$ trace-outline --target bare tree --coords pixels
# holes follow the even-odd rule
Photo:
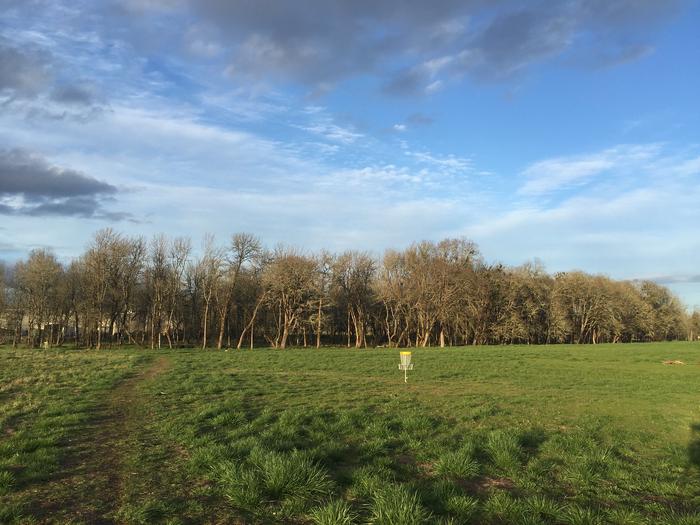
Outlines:
[[[689,315],[688,320],[688,341],[694,341],[700,339],[700,310],[695,309],[693,313]]]
[[[213,236],[206,236],[201,257],[190,261],[190,240],[157,236],[149,243],[105,229],[96,233],[83,255],[63,267],[47,250],[37,250],[5,271],[0,284],[0,315],[16,346],[26,337],[27,345],[61,345],[73,335],[75,344],[99,347],[125,341],[143,346],[176,346],[213,343],[212,330],[219,348],[265,339],[272,346],[284,348],[292,344],[314,345],[309,336],[314,332],[316,348],[326,339],[360,347],[375,344],[405,346],[574,342],[579,343],[619,342],[697,338],[699,313],[689,315],[669,289],[652,282],[626,282],[576,271],[550,275],[536,262],[513,268],[498,263],[486,264],[472,241],[460,239],[416,243],[401,251],[387,251],[378,266],[369,254],[352,250],[335,257],[326,252],[307,255],[287,247],[264,253],[258,239],[249,234],[236,234],[225,249],[215,246]]]
[[[254,343],[254,338],[255,324],[258,313],[263,306],[267,297],[267,290],[263,287],[262,277],[263,265],[258,265],[247,272],[243,272],[239,278],[239,289],[242,291],[238,295],[243,303],[245,303],[249,312],[248,319],[244,314],[243,319],[243,325],[237,343],[237,349],[241,349],[245,336],[250,335],[250,347],[252,350]]]
[[[187,238],[181,237],[173,240],[170,244],[168,252],[168,273],[166,285],[166,296],[167,314],[166,335],[169,347],[172,349],[173,339],[178,340],[178,328],[181,323],[176,320],[176,315],[182,309],[185,281],[185,274],[191,251],[191,241]]]
[[[274,347],[286,348],[290,333],[295,329],[313,297],[315,290],[316,265],[313,259],[300,254],[292,249],[278,249],[266,269],[263,277],[269,303],[276,312],[277,316],[274,339],[269,339]]]
[[[262,249],[261,244],[258,238],[251,234],[245,233],[237,233],[232,236],[231,242],[227,256],[223,276],[215,290],[217,297],[216,301],[219,325],[219,331],[217,343],[217,349],[222,349],[227,318],[235,290],[239,275],[244,265],[252,261],[260,255]]]
[[[146,283],[150,294],[150,346],[153,350],[156,346],[161,349],[161,339],[163,332],[163,326],[166,304],[166,294],[168,290],[169,273],[168,262],[168,251],[167,240],[164,235],[158,235],[151,240],[148,265],[146,271]]]
[[[37,344],[42,345],[45,340],[50,344],[52,340],[51,334],[46,335],[46,328],[50,326],[52,331],[57,316],[59,285],[63,270],[53,254],[43,248],[31,252],[27,261],[18,263],[15,268],[15,277],[19,293],[28,317],[28,343],[31,347]]]
[[[314,316],[310,319],[313,323],[315,327],[316,337],[316,348],[320,348],[321,344],[321,336],[323,329],[324,311],[324,307],[328,307],[330,302],[330,289],[332,282],[334,259],[333,255],[326,251],[322,251],[315,259],[317,264],[316,271],[316,282],[317,308]]]
[[[409,322],[407,290],[409,278],[405,263],[405,259],[402,253],[389,249],[384,255],[376,283],[376,294],[382,304],[381,322],[387,341],[388,346],[401,346],[408,338]]]
[[[643,281],[640,286],[640,292],[642,299],[651,307],[653,322],[653,335],[658,340],[669,340],[681,338],[684,331],[682,330],[683,308],[677,298],[665,287],[651,281]]]
[[[101,348],[105,316],[110,306],[110,294],[114,291],[111,286],[118,279],[119,265],[118,251],[116,247],[123,238],[113,230],[109,228],[98,231],[94,236],[84,257],[85,279],[84,283],[88,291],[88,297],[94,313],[95,327],[97,337],[96,344],[97,350]]]
[[[4,298],[5,304],[5,318],[8,328],[12,333],[12,345],[14,349],[21,343],[22,331],[22,324],[25,317],[25,303],[18,281],[17,283],[16,272],[17,264],[5,268],[4,276],[5,282]]]
[[[142,282],[147,250],[145,241],[140,237],[128,239],[122,239],[117,245],[119,268],[118,272],[119,278],[114,285],[114,292],[117,298],[117,319],[120,344],[122,340],[122,333],[126,334],[130,343],[137,343],[131,334],[130,321],[130,315],[133,309],[138,287]]]
[[[371,309],[374,303],[374,281],[376,264],[369,254],[361,252],[348,251],[336,258],[333,265],[333,286],[337,303],[345,308],[352,323],[355,336],[355,348],[367,347],[367,328]],[[348,334],[351,329],[348,325]]]
[[[216,247],[213,235],[206,235],[204,241],[204,253],[197,263],[196,268],[197,279],[201,284],[203,302],[202,349],[206,348],[208,337],[209,314],[211,309],[214,293],[218,286],[222,276],[222,268],[224,256],[222,249]]]

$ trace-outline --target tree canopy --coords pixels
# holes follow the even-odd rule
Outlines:
[[[479,344],[595,343],[695,339],[700,333],[700,313],[687,314],[679,300],[666,288],[651,281],[621,281],[577,271],[548,274],[537,261],[514,267],[486,262],[475,243],[465,239],[417,242],[402,250],[388,250],[380,258],[361,251],[307,253],[289,246],[266,250],[256,236],[240,232],[221,244],[208,235],[196,255],[190,239],[156,236],[150,241],[105,229],[96,233],[83,254],[64,265],[48,250],[33,250],[26,259],[0,269],[0,322],[3,340],[37,346],[72,344],[94,347],[127,343],[148,347],[206,346],[227,347],[259,344],[282,348],[292,345],[402,346],[437,346]]]

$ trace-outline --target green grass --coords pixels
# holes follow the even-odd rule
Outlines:
[[[236,351],[224,352],[185,350],[156,352],[131,349],[91,351],[0,350],[0,522],[81,522],[98,516],[117,523],[314,523],[318,524],[511,523],[700,523],[700,390],[700,346],[696,343],[530,347],[488,347],[414,350],[415,368],[404,385],[396,349],[311,349]],[[104,451],[110,449],[115,457],[105,475]],[[663,365],[666,359],[681,360],[685,365]],[[92,497],[81,497],[87,485]]]
[[[131,353],[113,353],[107,354],[13,350],[2,348],[0,352],[0,523],[12,521],[26,515],[36,503],[32,493],[36,487],[46,483],[60,473],[68,442],[81,433],[94,417],[94,409],[106,391],[148,357]]]

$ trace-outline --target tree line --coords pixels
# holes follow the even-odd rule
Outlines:
[[[678,299],[665,287],[650,281],[621,281],[577,271],[548,274],[538,262],[515,267],[486,263],[475,243],[462,238],[416,243],[402,250],[387,250],[380,259],[361,251],[306,253],[291,247],[264,248],[256,236],[244,233],[234,234],[226,243],[218,244],[212,236],[205,236],[201,249],[195,256],[190,239],[158,236],[148,241],[106,229],[96,233],[83,254],[64,266],[48,249],[33,250],[26,259],[0,269],[0,324],[3,342],[15,345],[101,347],[128,344],[151,348],[192,346],[224,348],[340,345],[410,347],[492,344],[594,343],[696,339],[700,333],[700,312],[687,313]]]

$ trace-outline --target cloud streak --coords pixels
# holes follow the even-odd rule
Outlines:
[[[648,145],[622,145],[592,154],[553,158],[539,161],[527,167],[521,174],[527,181],[519,188],[519,193],[527,195],[540,195],[585,184],[601,175],[614,172],[618,175],[629,173],[634,170],[646,170],[649,163],[658,156],[661,146],[657,144]]]
[[[0,38],[0,94],[14,98],[24,98],[33,97],[40,93],[50,81],[51,77],[48,55],[36,50],[20,50],[5,39]]]
[[[350,0],[303,0],[291,3],[217,0],[150,0],[135,11],[130,0],[126,4],[126,19],[138,32],[143,16],[161,16],[167,12],[176,23],[178,13],[190,22],[182,29],[183,45],[193,56],[208,57],[231,56],[227,70],[234,80],[242,83],[293,82],[309,87],[312,92],[324,92],[345,79],[367,74],[380,77],[384,92],[394,95],[434,94],[448,83],[465,75],[481,81],[502,81],[526,70],[532,65],[571,54],[570,63],[609,66],[641,58],[652,51],[655,29],[678,13],[680,1],[578,0],[562,3],[543,2],[527,4],[505,0],[499,2],[444,0],[437,2],[387,0],[380,2],[357,2]]]

